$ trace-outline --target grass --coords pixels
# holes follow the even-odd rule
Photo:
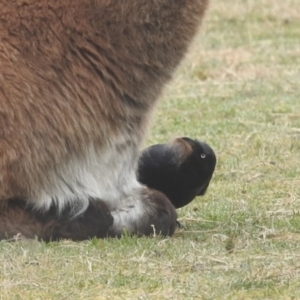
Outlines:
[[[34,241],[23,241],[15,243],[0,242],[0,299],[216,299],[298,299],[300,294],[300,101],[300,25],[298,0],[240,0],[226,1],[213,1],[202,30],[195,42],[189,55],[178,71],[173,81],[167,88],[157,110],[147,144],[167,141],[174,137],[186,135],[204,140],[214,148],[218,157],[217,169],[207,194],[179,211],[180,219],[187,229],[177,231],[173,238],[165,240],[158,238],[131,238],[95,240],[80,243],[66,242],[45,244]]]

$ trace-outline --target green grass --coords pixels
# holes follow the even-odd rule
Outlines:
[[[166,90],[155,114],[147,145],[185,135],[205,140],[215,149],[218,159],[218,164],[207,194],[179,211],[180,219],[187,229],[177,231],[173,238],[165,240],[158,238],[131,238],[96,240],[79,243],[65,241],[58,243],[45,244],[34,241],[24,241],[13,243],[0,242],[0,299],[219,299],[298,299],[300,294],[300,67],[300,38],[299,0],[240,0],[226,1],[213,1],[202,30],[195,42],[187,58]]]

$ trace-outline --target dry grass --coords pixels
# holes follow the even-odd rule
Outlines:
[[[62,242],[47,245],[33,241],[25,241],[14,243],[0,243],[0,299],[240,299],[298,299],[300,294],[300,154],[300,41],[299,1],[257,0],[213,1],[202,31],[195,43],[191,53],[178,71],[177,76],[167,89],[157,112],[147,144],[165,141],[179,135],[197,137],[211,144],[218,155],[218,166],[207,195],[179,211],[181,222],[185,224],[186,230],[177,232],[173,238],[168,240],[124,237],[120,240],[94,240],[82,243]]]

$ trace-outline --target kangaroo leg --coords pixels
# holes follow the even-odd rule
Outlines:
[[[109,228],[113,223],[113,219],[105,203],[99,200],[90,200],[88,207],[85,212],[75,217],[70,217],[70,210],[66,207],[59,215],[56,207],[52,206],[49,211],[43,212],[35,210],[32,206],[27,204],[24,200],[16,199],[1,202],[2,207],[0,211],[0,239],[9,239],[19,234],[26,238],[36,238],[48,242],[63,239],[69,239],[77,241],[83,240],[94,237],[101,238],[107,237]]]

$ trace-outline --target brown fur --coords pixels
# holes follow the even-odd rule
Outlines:
[[[70,207],[66,207],[62,212],[58,213],[57,209],[54,205],[46,212],[34,210],[31,205],[20,199],[12,199],[8,201],[2,201],[0,212],[0,239],[12,239],[19,235],[25,238],[35,238],[46,242],[64,239],[70,239],[76,241],[85,240],[89,238],[98,238],[113,237],[120,236],[110,229],[113,223],[113,219],[108,208],[104,202],[100,200],[90,200],[88,208],[80,215],[70,219]],[[164,236],[172,235],[176,228],[175,223],[169,224],[169,219],[176,219],[177,215],[174,211],[172,205],[164,195],[157,191],[151,191],[154,201],[151,205],[160,207],[157,214],[151,216],[149,221],[141,224],[141,226],[135,229],[135,233],[139,235],[149,235],[158,234]],[[153,226],[146,226],[149,224]]]
[[[59,214],[55,206],[52,206],[49,211],[45,212],[34,210],[32,206],[27,204],[24,200],[18,199],[12,199],[8,201],[2,201],[0,213],[0,239],[11,239],[20,234],[24,238],[36,238],[45,242],[54,241],[62,239],[70,239],[76,241],[84,240],[92,237],[103,238],[109,236],[108,232],[110,227],[113,223],[113,219],[105,203],[99,200],[91,200],[87,209],[81,215],[74,218],[70,218],[69,206]]]
[[[99,157],[106,146],[121,152],[130,148],[129,169],[135,169],[139,148],[145,132],[149,115],[165,83],[170,79],[173,72],[185,53],[199,26],[209,0],[128,0],[124,1],[106,0],[0,0],[0,200],[20,198],[40,206],[50,207],[50,203],[39,203],[45,193],[63,207],[62,201],[53,191],[60,184],[65,184],[65,188],[76,195],[67,180],[74,172],[74,161],[85,160],[88,150],[91,146]],[[126,199],[135,193],[120,188],[120,195],[127,194]],[[117,188],[122,180],[111,179],[113,190]],[[145,214],[153,214],[153,208],[145,209]],[[74,180],[77,189],[81,189],[81,184]],[[119,204],[113,204],[108,209],[115,209]],[[1,218],[5,218],[1,210]],[[106,203],[111,200],[103,199]],[[174,223],[173,219],[168,222]]]
[[[177,154],[178,164],[180,164],[186,161],[191,154],[192,156],[193,150],[193,149],[190,143],[181,138],[177,138],[172,141],[171,146],[175,149]]]

